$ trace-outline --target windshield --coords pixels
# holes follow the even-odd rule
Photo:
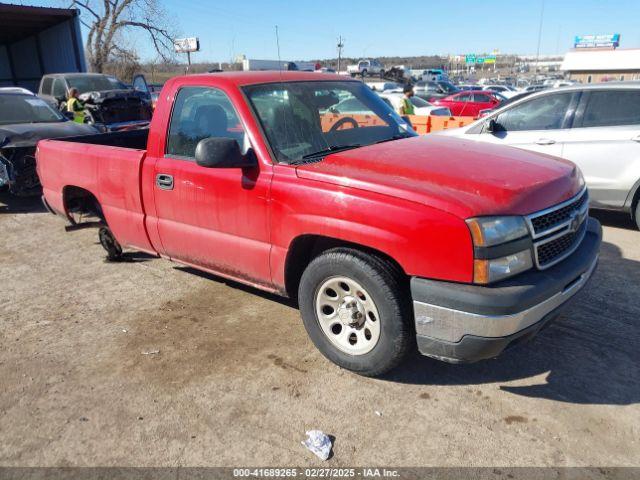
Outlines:
[[[438,84],[445,92],[450,93],[454,93],[460,90],[449,82],[443,82],[445,81],[441,82],[438,82]]]
[[[416,135],[408,124],[363,83],[354,81],[312,81],[308,82],[289,82],[247,86],[244,90],[252,107],[262,126],[268,141],[278,162],[295,163],[318,154],[319,158],[333,150],[363,146],[393,139]]]
[[[66,120],[64,116],[53,109],[43,100],[32,95],[7,94],[9,95],[0,95],[0,125],[32,123],[41,123],[58,122]]]
[[[67,77],[67,82],[70,88],[77,88],[80,94],[88,92],[99,91],[104,91],[122,89],[128,88],[114,77],[103,75],[88,75],[86,76],[73,76]]]
[[[417,107],[430,107],[431,105],[430,103],[419,97],[413,96],[409,98],[411,99],[410,100],[413,105]]]

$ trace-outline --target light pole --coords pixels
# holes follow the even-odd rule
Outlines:
[[[338,73],[340,73],[341,69],[341,58],[342,50],[344,47],[344,43],[342,37],[343,36],[339,36],[337,47],[338,49]]]
[[[541,37],[543,22],[545,0],[541,0],[541,7],[540,18],[538,36],[537,44],[536,61],[536,66],[535,70],[536,74],[538,73],[539,57],[540,53]]]

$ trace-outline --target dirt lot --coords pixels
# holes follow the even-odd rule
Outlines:
[[[309,342],[296,309],[283,300],[146,255],[130,255],[127,263],[106,263],[94,229],[65,234],[62,220],[44,212],[37,201],[16,201],[0,195],[0,465],[7,466],[257,466],[313,465],[322,463],[300,445],[306,429],[319,428],[335,437],[334,456],[323,465],[534,466],[640,466],[640,232],[634,231],[624,217],[600,216],[606,225],[600,266],[590,285],[581,293],[567,314],[529,343],[494,360],[467,366],[448,365],[416,355],[385,379],[366,379],[341,370],[326,361]]]

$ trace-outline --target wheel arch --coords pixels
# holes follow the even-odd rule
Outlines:
[[[72,185],[66,185],[62,190],[62,198],[64,210],[66,216],[72,224],[77,223],[73,217],[73,213],[80,213],[98,216],[102,221],[106,223],[102,207],[96,195],[88,189]]]
[[[284,270],[285,292],[291,298],[296,300],[300,280],[304,271],[311,261],[326,251],[336,248],[347,248],[359,251],[382,259],[388,262],[396,268],[398,272],[406,277],[406,273],[400,264],[392,257],[386,253],[375,248],[346,240],[334,237],[316,234],[302,234],[292,239],[288,249],[285,261]]]

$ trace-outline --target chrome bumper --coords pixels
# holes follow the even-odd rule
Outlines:
[[[557,309],[581,290],[593,273],[597,265],[598,257],[595,257],[589,268],[561,291],[546,300],[518,313],[506,315],[484,315],[447,308],[418,301],[413,301],[415,320],[416,334],[452,343],[459,342],[466,334],[480,337],[506,337],[525,329],[540,321],[551,312]]]
[[[588,218],[584,238],[575,252],[561,262],[544,270],[533,269],[492,285],[484,286],[439,281],[415,277],[411,279],[411,291],[413,302],[417,345],[422,354],[453,363],[472,362],[497,356],[509,346],[532,337],[546,324],[558,315],[562,307],[584,287],[597,267],[599,250],[602,239],[602,228],[596,219]]]

